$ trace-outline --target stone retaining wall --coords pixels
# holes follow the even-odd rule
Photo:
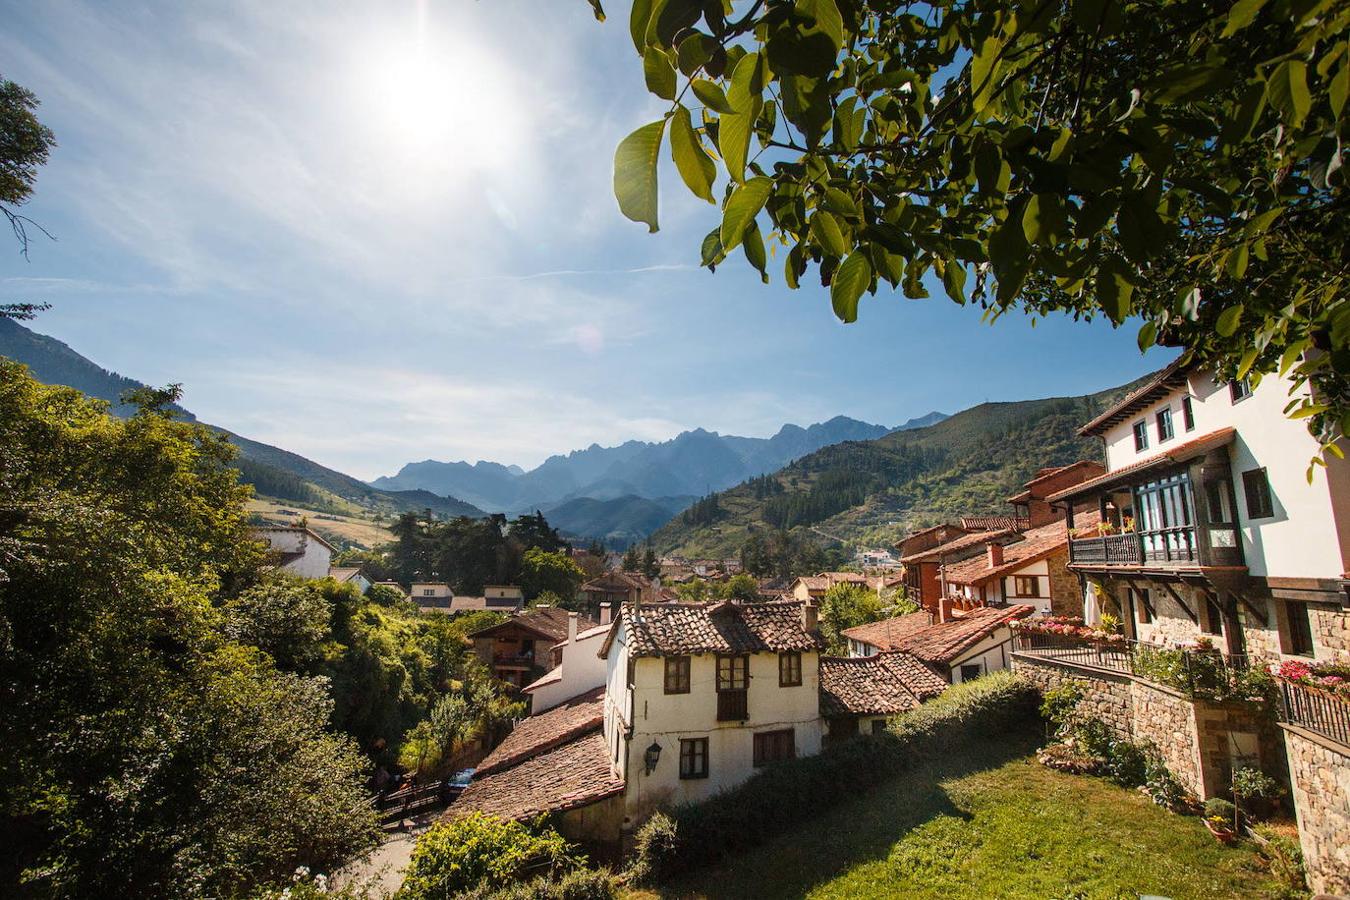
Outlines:
[[[1295,725],[1283,726],[1301,844],[1311,887],[1317,893],[1350,894],[1350,749]]]

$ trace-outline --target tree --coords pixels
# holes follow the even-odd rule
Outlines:
[[[556,529],[549,525],[541,511],[537,510],[533,515],[523,515],[512,522],[508,530],[508,536],[516,540],[525,548],[535,547],[545,551],[553,552],[561,550],[567,546]]]
[[[27,256],[29,241],[28,226],[42,228],[15,210],[31,197],[39,168],[47,162],[50,150],[55,144],[54,134],[35,116],[39,101],[32,92],[0,76],[0,210],[6,218],[23,254]],[[48,309],[49,304],[21,303],[0,303],[0,318],[31,319],[38,312]]]
[[[826,641],[830,653],[843,656],[847,651],[847,641],[842,634],[844,630],[884,618],[886,613],[876,593],[853,584],[839,583],[828,589],[822,601],[819,618],[822,635]]]
[[[631,545],[626,549],[622,559],[621,566],[623,571],[628,572],[639,572],[642,568],[642,560],[637,545]]]
[[[0,869],[0,894],[54,896],[238,896],[289,875],[297,865],[331,866],[374,840],[375,820],[363,802],[362,760],[349,740],[328,730],[333,706],[325,681],[279,672],[262,650],[230,639],[228,607],[257,584],[264,548],[250,537],[243,503],[249,494],[230,465],[235,451],[225,438],[198,425],[176,422],[163,407],[147,407],[129,419],[116,419],[72,389],[41,385],[16,364],[0,359],[0,709],[0,765],[11,775],[0,788],[0,813],[7,849],[23,871]],[[271,612],[252,621],[274,622]]]
[[[316,583],[284,575],[276,575],[225,602],[225,634],[234,641],[255,646],[268,653],[281,669],[298,672],[305,671],[321,657],[323,641],[328,640],[332,607]]]
[[[575,601],[578,588],[585,579],[585,574],[566,552],[550,552],[537,548],[531,548],[524,553],[521,575],[521,584],[526,596],[534,598],[545,592],[550,592],[560,598],[565,605]]]
[[[645,545],[642,558],[641,567],[641,572],[649,578],[656,578],[660,573],[660,567],[658,558],[649,540]]]
[[[543,868],[556,871],[575,868],[578,864],[575,850],[553,828],[535,827],[474,812],[466,816],[440,822],[420,837],[413,851],[399,895],[410,900],[428,900],[455,896],[478,889],[489,891],[503,888]]]
[[[719,599],[728,599],[746,602],[753,602],[760,599],[758,592],[758,583],[755,578],[748,574],[742,573],[736,575],[714,587],[714,592]]]
[[[702,243],[702,263],[713,269],[738,247],[767,282],[767,245],[783,250],[784,280],[793,289],[814,265],[840,320],[855,321],[860,297],[886,284],[922,299],[930,274],[954,302],[977,304],[991,321],[1014,309],[1038,317],[1055,312],[1122,325],[1137,316],[1139,346],[1169,345],[1228,379],[1287,371],[1295,384],[1289,414],[1304,419],[1327,453],[1341,454],[1330,442],[1350,432],[1350,212],[1342,163],[1350,135],[1345,109],[1350,86],[1350,0],[1250,0],[1226,5],[1203,0],[1083,0],[1018,4],[941,0],[917,8],[892,0],[804,0],[754,3],[734,17],[729,3],[637,0],[629,27],[650,92],[671,103],[666,115],[625,137],[615,153],[614,189],[623,215],[657,229],[656,161],[667,134],[676,168],[693,194],[717,205],[714,182],[724,172],[719,221]]]
[[[696,577],[687,582],[675,585],[674,589],[679,598],[680,602],[689,603],[701,603],[712,599],[713,593],[707,581]]]

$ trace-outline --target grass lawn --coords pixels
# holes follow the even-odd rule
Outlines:
[[[815,898],[1133,898],[1143,894],[1181,898],[1253,898],[1273,895],[1274,887],[1250,846],[1223,847],[1207,832],[1199,818],[1176,816],[1152,804],[1146,797],[1099,779],[1066,775],[1041,766],[1029,754],[1030,740],[1012,746],[985,747],[907,774],[825,812],[813,823],[787,831],[753,851],[687,877],[661,893],[667,897],[752,898],[809,896]]]

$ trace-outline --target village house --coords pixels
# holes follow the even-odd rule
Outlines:
[[[559,665],[560,656],[554,652],[556,647],[574,636],[573,627],[584,631],[598,624],[591,620],[580,620],[566,610],[555,607],[536,607],[514,613],[504,622],[474,632],[467,636],[473,641],[476,654],[498,679],[517,688],[523,688]]]
[[[450,605],[453,598],[453,591],[448,583],[440,582],[414,582],[410,584],[409,595],[413,602],[417,604],[422,611],[449,611]]]
[[[1310,483],[1304,472],[1318,447],[1301,422],[1285,417],[1289,382],[1272,374],[1253,389],[1247,382],[1215,381],[1210,372],[1177,362],[1083,427],[1079,433],[1103,439],[1107,472],[1050,494],[1046,500],[1063,508],[1070,537],[1068,567],[1086,589],[1082,611],[1091,624],[1107,612],[1119,617],[1128,641],[1113,653],[1089,657],[1068,641],[1037,633],[1019,634],[1015,666],[1048,687],[1068,677],[1092,679],[1093,701],[1118,733],[1156,742],[1187,787],[1204,797],[1223,793],[1237,765],[1256,765],[1282,776],[1286,758],[1305,856],[1314,890],[1350,891],[1350,733],[1332,723],[1350,721],[1350,708],[1341,697],[1285,681],[1282,731],[1273,732],[1268,715],[1251,706],[1160,685],[1134,662],[1148,648],[1174,648],[1196,667],[1263,665],[1289,660],[1350,662],[1350,463],[1329,456]],[[1090,521],[1074,513],[1086,504],[1094,510]]]
[[[926,629],[934,623],[934,615],[923,609],[915,612],[896,616],[842,630],[842,635],[847,641],[849,657],[865,657],[893,650],[904,640],[916,632]]]
[[[820,660],[820,711],[826,726],[825,742],[829,744],[858,735],[883,732],[890,717],[916,708],[924,701],[940,694],[948,685],[948,681],[937,671],[913,655],[901,652],[887,652],[860,657],[825,657]]]
[[[626,604],[639,602],[649,604],[674,601],[678,598],[671,590],[661,588],[659,579],[654,580],[640,573],[614,570],[582,584],[578,590],[578,595],[588,614],[598,617],[600,609],[607,604],[610,610],[617,610]]]
[[[606,674],[605,663],[598,651],[608,631],[609,608],[602,608],[601,624],[581,631],[578,613],[570,613],[568,619],[568,637],[551,649],[551,659],[556,661],[550,671],[522,689],[531,699],[531,709],[537,713],[551,708],[578,695],[604,685]]]
[[[863,573],[851,572],[821,572],[816,575],[798,577],[790,589],[790,594],[793,599],[804,602],[808,601],[818,605],[830,588],[840,584],[848,584],[867,590],[878,591],[883,580],[878,576],[870,576]]]
[[[328,577],[333,579],[340,584],[353,584],[363,595],[371,588],[371,582],[364,576],[359,567],[349,567],[329,566]]]
[[[251,526],[250,531],[254,538],[263,542],[267,545],[272,563],[280,570],[304,578],[321,579],[327,577],[336,548],[322,537],[304,525],[259,525]]]

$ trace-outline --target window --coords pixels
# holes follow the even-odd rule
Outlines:
[[[1222,611],[1212,595],[1206,594],[1202,606],[1200,618],[1200,627],[1203,632],[1214,635],[1220,635],[1223,631],[1223,616]]]
[[[1246,501],[1248,519],[1270,518],[1274,515],[1273,504],[1267,474],[1264,468],[1244,471],[1242,478]]]
[[[1237,403],[1251,396],[1252,390],[1249,382],[1245,379],[1229,382],[1230,399],[1232,403]]]
[[[1141,421],[1134,424],[1133,429],[1134,443],[1136,451],[1142,451],[1148,448],[1147,426],[1145,421]]]
[[[1189,432],[1194,430],[1195,424],[1192,401],[1192,397],[1188,396],[1182,399],[1183,424],[1185,431]]]
[[[960,666],[961,679],[962,683],[979,678],[983,673],[981,664],[970,664]]]
[[[1174,435],[1172,416],[1170,408],[1165,408],[1158,411],[1155,415],[1158,434],[1159,443],[1165,442],[1171,439]]]
[[[1150,597],[1147,589],[1141,589],[1129,588],[1131,601],[1135,609],[1137,621],[1141,624],[1150,624],[1153,618],[1150,609]]]
[[[423,596],[435,596],[435,590],[431,588],[426,588],[422,592]]]
[[[665,658],[664,681],[664,694],[685,694],[690,692],[690,656],[674,656]]]
[[[798,686],[802,685],[801,660],[800,652],[785,652],[779,654],[779,687]]]
[[[708,739],[704,738],[680,739],[680,750],[679,775],[680,779],[698,779],[708,777]]]
[[[1038,578],[1035,576],[1014,576],[1014,586],[1015,596],[1020,597],[1038,597]]]
[[[717,721],[743,721],[748,718],[747,698],[748,676],[748,655],[717,656],[716,686],[718,707]]]
[[[791,759],[795,757],[795,748],[794,731],[790,729],[758,733],[753,735],[753,766],[760,767],[775,762]]]
[[[1298,655],[1313,656],[1314,650],[1311,625],[1307,603],[1300,602],[1284,601],[1285,617],[1288,625],[1287,644],[1287,652]]]

